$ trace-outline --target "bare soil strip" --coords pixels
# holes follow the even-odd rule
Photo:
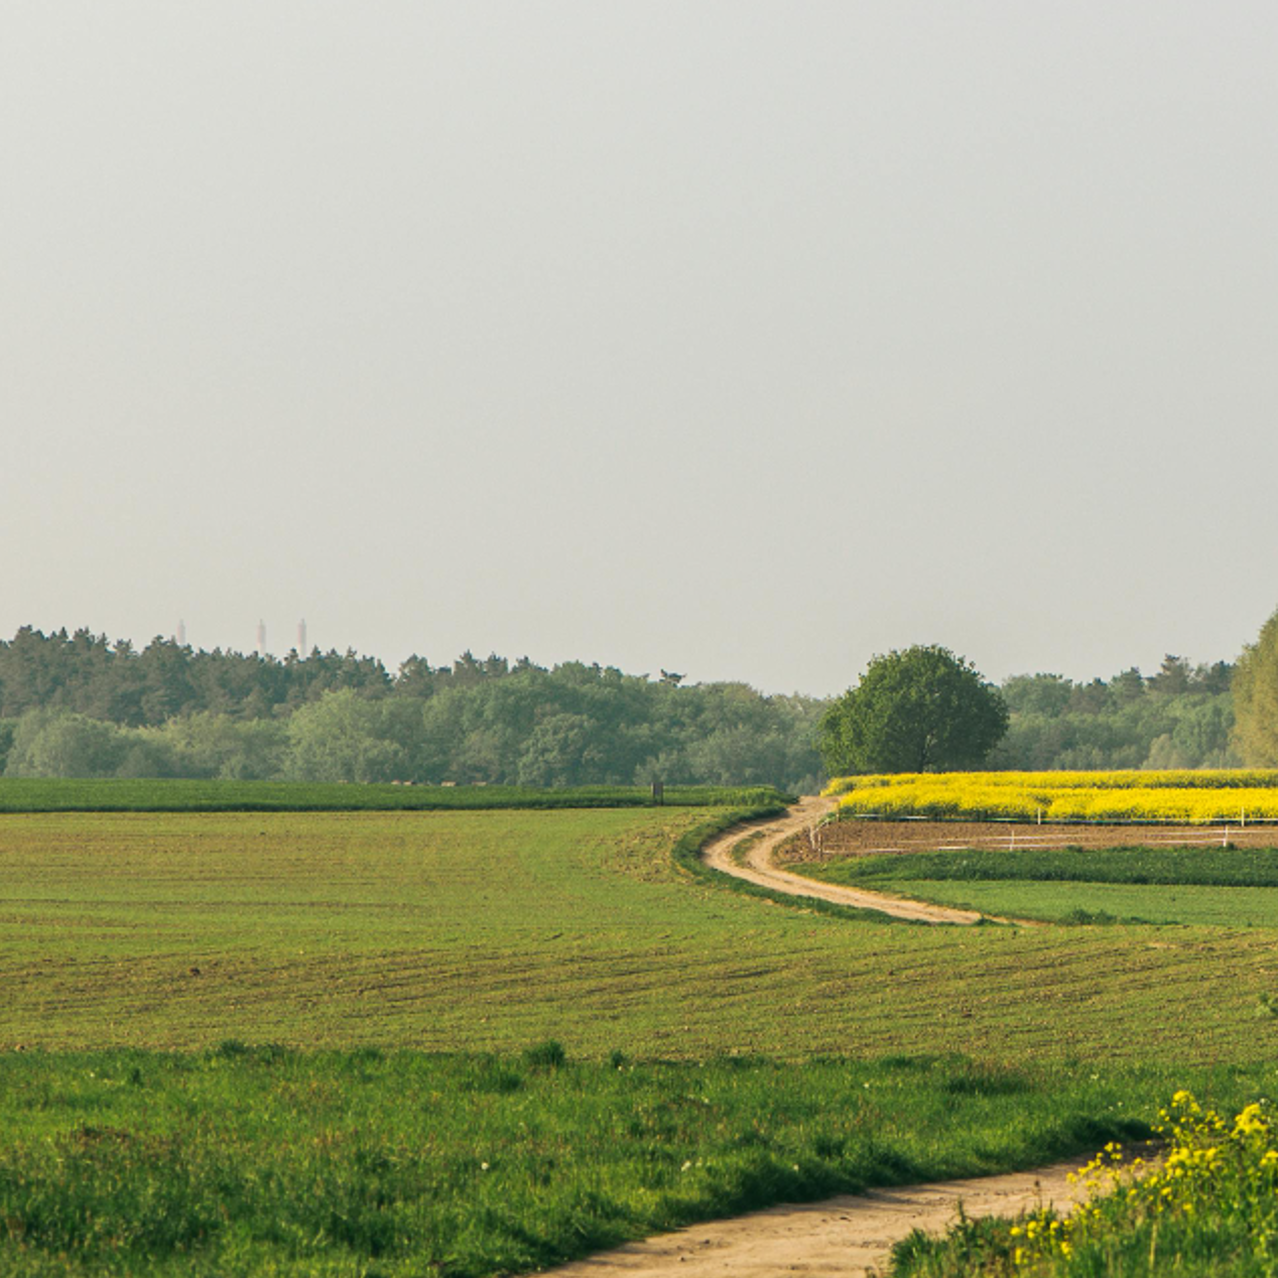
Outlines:
[[[744,865],[738,865],[731,855],[731,849],[746,836],[741,827],[728,830],[712,839],[702,850],[703,860],[714,869],[792,896],[813,898],[876,911],[912,921],[936,924],[974,924],[982,917],[979,913],[913,901],[883,893],[822,883],[780,868],[773,864],[772,857],[778,845],[793,835],[814,826],[833,806],[833,800],[816,797],[805,797],[783,817],[757,828],[763,835],[749,848]]]
[[[870,819],[844,819],[825,826],[821,833],[821,855],[825,857],[974,849],[998,851],[1059,848],[1172,847],[1218,847],[1228,843],[1246,847],[1278,847],[1278,825],[1113,825],[1016,823]],[[818,854],[799,849],[793,860],[819,860]]]
[[[917,1228],[929,1233],[942,1231],[955,1219],[959,1202],[970,1217],[993,1215],[1013,1216],[1049,1203],[1063,1209],[1085,1196],[1084,1188],[1067,1180],[1082,1161],[1057,1164],[1029,1172],[873,1191],[861,1196],[845,1196],[809,1205],[785,1205],[730,1220],[693,1227],[626,1246],[548,1271],[558,1278],[602,1278],[613,1274],[633,1278],[775,1278],[779,1274],[829,1278],[864,1278],[884,1272],[892,1246]]]

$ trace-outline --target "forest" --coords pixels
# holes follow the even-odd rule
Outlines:
[[[48,633],[25,626],[0,646],[0,763],[6,776],[169,777],[549,785],[618,784],[773,784],[791,791],[812,790],[824,780],[815,731],[830,701],[801,695],[766,695],[741,682],[686,683],[678,673],[627,674],[614,667],[572,661],[550,666],[467,652],[448,665],[412,656],[392,673],[376,658],[345,651],[290,653],[281,659],[218,649],[203,651],[158,637],[142,648],[83,629]],[[1056,674],[1021,675],[1001,684],[1011,723],[988,766],[1014,769],[1223,766],[1237,761],[1230,752],[1232,665],[1197,666],[1170,655],[1152,676],[1130,668],[1111,678],[1077,683]]]

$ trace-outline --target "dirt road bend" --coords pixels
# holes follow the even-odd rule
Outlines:
[[[954,1221],[960,1199],[967,1216],[1014,1215],[1043,1204],[1065,1209],[1086,1192],[1067,1180],[1082,1160],[1022,1173],[872,1191],[864,1195],[846,1196],[806,1205],[785,1205],[733,1219],[689,1228],[596,1255],[546,1272],[558,1278],[701,1278],[792,1278],[865,1278],[886,1272],[891,1247],[915,1228],[938,1233]]]
[[[840,904],[874,910],[904,919],[935,924],[974,924],[982,917],[978,913],[908,900],[881,893],[822,883],[773,865],[772,857],[777,846],[792,835],[814,825],[832,809],[835,800],[810,796],[802,799],[781,818],[753,827],[735,827],[715,837],[702,850],[703,860],[713,868],[788,895],[816,898]],[[762,835],[750,847],[741,865],[732,858],[732,848],[752,834]]]

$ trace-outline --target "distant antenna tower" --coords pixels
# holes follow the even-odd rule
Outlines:
[[[175,636],[177,645],[181,647],[185,647],[187,643],[186,629],[184,620],[179,620]]]
[[[266,628],[263,620],[259,620],[257,631],[256,647],[259,656],[265,657],[266,653]]]
[[[305,618],[299,621],[297,628],[297,642],[296,649],[299,657],[305,658],[307,654],[307,631]]]

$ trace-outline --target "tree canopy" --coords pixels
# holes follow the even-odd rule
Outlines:
[[[719,784],[773,783],[790,790],[814,789],[822,780],[816,725],[833,702],[804,696],[767,696],[740,682],[690,684],[677,672],[633,676],[608,666],[571,661],[548,668],[527,660],[464,653],[449,666],[412,655],[393,673],[373,656],[316,650],[279,659],[224,650],[203,651],[159,637],[141,647],[83,629],[48,633],[25,627],[0,645],[0,771],[12,776],[178,776],[276,779],[318,777],[537,784],[668,781]],[[1242,695],[1252,722],[1235,733],[1230,664],[1196,665],[1170,653],[1152,675],[1132,667],[1110,677],[1076,682],[1056,673],[1015,675],[1001,685],[1011,726],[983,764],[995,768],[1183,768],[1234,765],[1245,749],[1250,759],[1278,761],[1278,742],[1261,743],[1266,728],[1278,736],[1278,691],[1268,711],[1261,708],[1265,654],[1278,641],[1262,638],[1246,661]]]
[[[857,686],[835,701],[820,721],[820,749],[828,770],[834,775],[861,772],[920,771],[978,767],[1006,732],[1009,713],[1000,692],[980,675],[971,664],[942,646],[917,646],[873,658]]]
[[[1247,646],[1235,669],[1233,684],[1234,716],[1233,746],[1245,764],[1252,766],[1278,766],[1278,611],[1265,622],[1255,644]]]

